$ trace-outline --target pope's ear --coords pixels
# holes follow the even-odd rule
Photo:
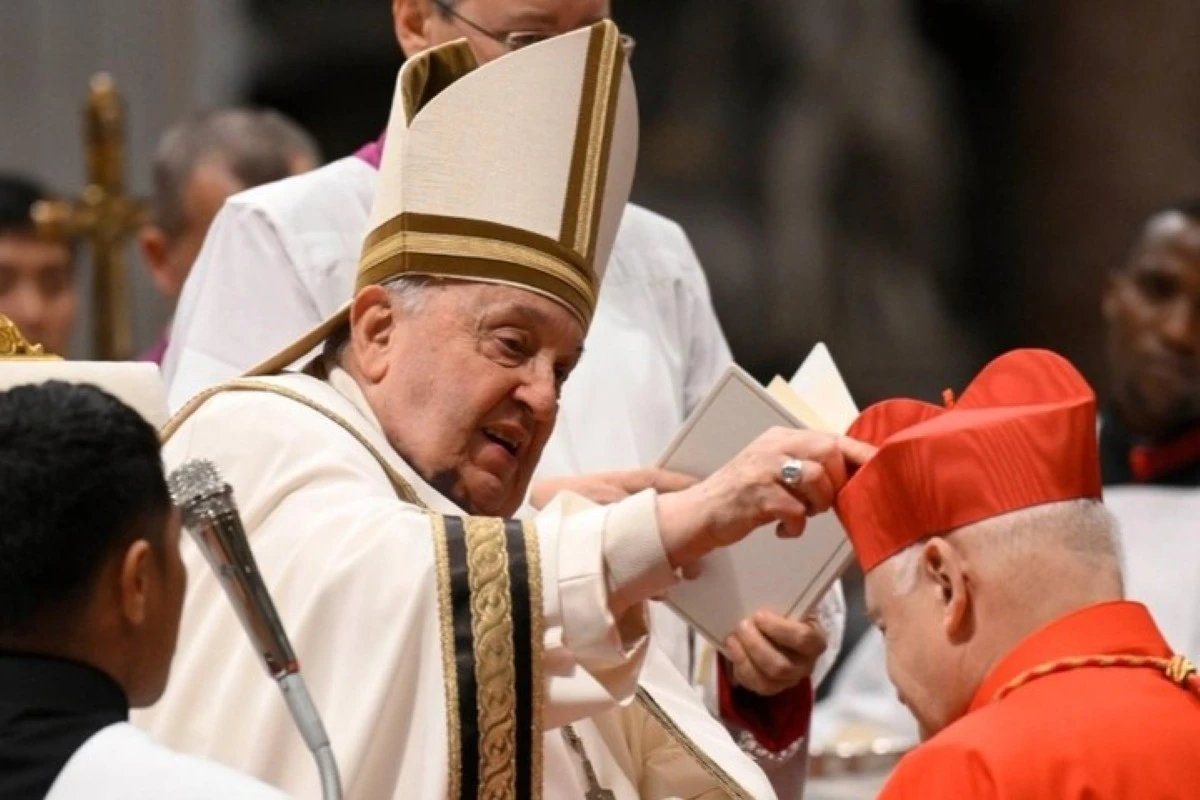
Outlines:
[[[365,378],[373,382],[381,380],[386,371],[388,363],[387,355],[394,330],[395,316],[388,290],[379,286],[368,286],[357,293],[352,303],[350,311],[350,344],[357,368]]]

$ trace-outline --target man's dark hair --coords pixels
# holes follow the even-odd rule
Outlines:
[[[163,521],[171,506],[156,430],[136,412],[106,392],[91,386],[54,381],[39,385],[20,386],[0,393],[0,636],[19,636],[42,631],[43,626],[67,625],[89,596],[107,559],[138,538],[145,538],[158,548],[165,547]]]
[[[11,173],[0,173],[0,235],[10,234],[33,235],[35,228],[31,214],[33,205],[38,201],[49,199],[49,194],[43,187],[31,179]]]

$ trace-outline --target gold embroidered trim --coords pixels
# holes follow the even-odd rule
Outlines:
[[[410,126],[418,112],[435,97],[460,78],[477,68],[477,60],[466,41],[461,40],[427,50],[418,55],[405,73],[406,81],[402,87],[403,103],[406,120]]]
[[[582,255],[557,240],[523,229],[491,221],[415,212],[403,212],[384,221],[371,230],[364,242],[355,285],[356,291],[403,274],[422,275],[511,285],[540,292],[567,305],[585,325],[589,323],[597,301],[597,287],[593,272]]]
[[[590,282],[582,256],[571,248],[554,239],[520,228],[493,221],[407,211],[385,220],[370,231],[364,241],[362,252],[370,252],[389,239],[405,233],[412,233],[482,239],[513,244],[541,253],[554,260],[566,264]],[[356,278],[356,290],[371,282],[363,279],[360,271]]]
[[[574,249],[579,236],[579,228],[582,223],[580,216],[586,157],[589,142],[586,133],[592,129],[592,116],[595,104],[591,100],[595,95],[597,83],[599,79],[598,68],[603,37],[594,30],[590,36],[585,61],[584,77],[581,92],[570,167],[564,200],[563,213],[560,224],[559,241],[563,246]]]
[[[684,751],[712,777],[729,797],[738,800],[755,800],[724,769],[713,760],[683,732],[647,691],[639,687],[637,691],[636,700],[644,709]]]
[[[1039,678],[1079,668],[1102,667],[1151,668],[1161,672],[1169,680],[1183,688],[1200,695],[1200,671],[1189,659],[1179,654],[1169,659],[1160,657],[1127,655],[1118,654],[1072,657],[1049,662],[1023,672],[997,691],[991,702],[1000,701],[1013,691]]]
[[[516,265],[553,277],[584,297],[593,308],[597,300],[595,289],[570,263],[538,249],[515,243],[486,238],[442,233],[438,234],[403,231],[394,234],[375,245],[363,254],[359,274],[359,286],[377,283],[409,270],[391,268],[376,276],[375,271],[402,253],[476,259],[484,261],[500,261]]]
[[[259,381],[246,379],[236,379],[203,391],[187,402],[160,430],[160,441],[165,445],[184,422],[192,416],[208,399],[223,392],[240,391],[256,391],[278,395],[299,403],[319,413],[339,426],[357,440],[373,457],[384,471],[397,494],[404,501],[422,508],[426,507],[404,477],[392,468],[384,456],[346,419],[302,394],[293,390]]]
[[[574,248],[589,259],[594,255],[596,219],[603,201],[602,168],[611,135],[613,119],[616,111],[613,94],[614,84],[620,73],[614,74],[614,67],[620,68],[622,52],[615,27],[605,26],[598,35],[605,37],[601,47],[598,71],[598,84],[592,98],[593,108],[590,128],[587,132],[587,146],[579,210],[579,222]]]
[[[483,798],[515,798],[516,770],[516,673],[507,542],[504,519],[467,517],[463,521],[465,533],[475,656],[480,742],[479,796]]]
[[[531,651],[530,656],[531,679],[532,731],[531,784],[533,788],[532,800],[541,800],[543,792],[543,750],[545,693],[543,665],[545,634],[545,622],[543,614],[543,580],[539,541],[536,525],[531,521],[524,521],[522,525],[524,536],[525,556],[527,564],[527,580],[530,602]]]
[[[448,783],[447,798],[459,798],[461,791],[461,721],[457,710],[459,706],[459,688],[457,682],[457,671],[451,667],[456,661],[449,559],[444,517],[433,513],[429,513],[437,573],[437,581],[440,641],[442,654],[444,688],[447,719],[448,769]]]

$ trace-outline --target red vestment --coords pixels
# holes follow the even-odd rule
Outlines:
[[[1171,680],[1160,666],[1071,666],[1070,660],[1096,656],[1145,656],[1169,659],[1173,654],[1144,606],[1131,602],[1110,602],[1091,606],[1068,615],[1031,634],[999,662],[977,691],[965,715],[903,758],[880,796],[881,800],[1043,800],[1180,800],[1200,797],[1200,679],[1194,674],[1182,685]],[[1027,671],[1063,660],[1058,671],[1030,678]]]

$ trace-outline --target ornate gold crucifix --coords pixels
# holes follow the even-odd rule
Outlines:
[[[87,164],[87,183],[79,199],[43,202],[34,206],[33,215],[41,235],[61,240],[84,238],[90,241],[93,258],[93,338],[96,358],[102,360],[124,360],[132,357],[132,313],[128,272],[125,251],[129,238],[147,219],[148,210],[144,201],[128,196],[124,184],[124,112],[113,79],[105,72],[92,77],[84,117]]]

